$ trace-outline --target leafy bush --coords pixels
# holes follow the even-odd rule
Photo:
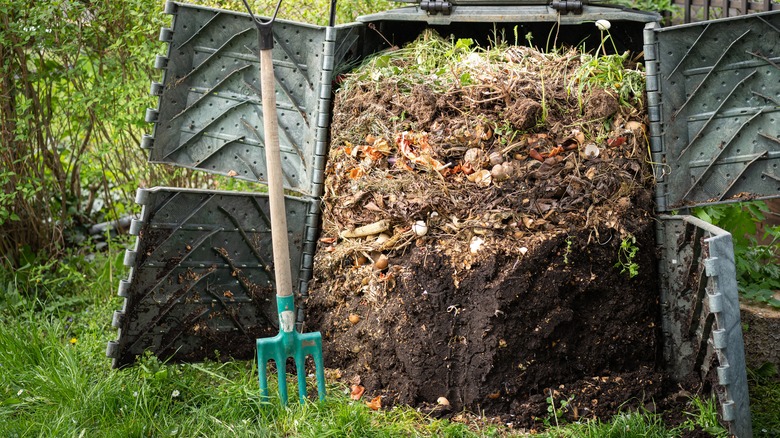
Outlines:
[[[759,244],[755,236],[757,232],[757,224],[765,220],[765,213],[769,211],[765,203],[761,201],[738,204],[732,204],[695,208],[693,214],[704,220],[728,231],[732,234],[735,254],[738,285],[740,293],[747,299],[768,304],[780,308],[780,300],[774,299],[774,291],[780,290],[780,266],[777,261],[780,257],[780,226],[766,228],[764,237],[770,239],[768,244]]]
[[[79,2],[53,0],[45,2],[2,2],[0,15],[7,18],[0,22],[0,120],[2,124],[0,158],[4,170],[0,175],[3,194],[0,198],[0,251],[3,265],[19,266],[23,251],[56,253],[65,246],[65,229],[117,217],[127,213],[130,197],[139,182],[147,181],[152,175],[143,164],[143,157],[138,145],[141,134],[147,127],[140,116],[144,107],[154,105],[146,92],[152,73],[152,58],[158,48],[154,35],[160,25],[159,14],[148,14],[162,5],[156,0],[129,0],[121,2]]]

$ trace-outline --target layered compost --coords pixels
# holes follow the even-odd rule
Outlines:
[[[550,418],[551,400],[569,420],[608,416],[622,407],[650,406],[665,394],[665,379],[658,366],[658,294],[653,221],[652,173],[648,162],[643,72],[629,54],[600,56],[574,50],[543,53],[531,47],[500,45],[488,50],[476,49],[469,40],[446,40],[429,31],[407,47],[381,53],[342,79],[335,101],[322,228],[308,304],[307,328],[323,332],[326,366],[368,400],[379,395],[382,405],[409,404],[444,414],[465,409],[502,415],[508,421],[524,427]]]

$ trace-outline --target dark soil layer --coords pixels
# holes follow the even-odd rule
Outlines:
[[[607,417],[621,408],[641,406],[662,395],[665,376],[655,371],[658,357],[658,313],[653,224],[648,218],[636,217],[633,232],[642,251],[638,252],[639,275],[631,279],[614,266],[621,241],[605,229],[599,242],[588,232],[549,239],[520,258],[494,253],[472,265],[468,272],[456,274],[446,256],[420,244],[392,263],[404,268],[396,270],[396,282],[376,299],[347,290],[329,291],[324,289],[334,278],[321,278],[312,286],[307,326],[323,333],[326,367],[339,368],[345,380],[359,375],[369,394],[384,394],[383,404],[435,405],[438,397],[447,397],[454,412],[463,408],[514,417],[518,425],[531,425],[536,417],[546,417],[550,393],[557,401],[571,399],[567,415],[581,417]],[[349,321],[350,313],[361,317],[355,325]],[[336,276],[345,270],[331,272]]]

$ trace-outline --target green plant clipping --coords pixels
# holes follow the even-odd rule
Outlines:
[[[630,279],[639,274],[639,266],[635,259],[640,248],[636,244],[636,240],[635,236],[628,234],[622,239],[620,247],[618,251],[618,260],[614,267],[621,269],[620,274],[626,273]]]

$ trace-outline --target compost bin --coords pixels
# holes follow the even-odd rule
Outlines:
[[[586,5],[574,12],[534,4],[506,5],[472,2],[438,14],[415,5],[330,28],[281,21],[275,29],[277,97],[296,293],[309,304],[298,314],[298,323],[323,332],[326,361],[334,377],[362,386],[385,403],[404,402],[446,415],[437,399],[447,398],[450,409],[486,410],[520,426],[533,426],[546,411],[547,399],[567,402],[569,418],[604,416],[626,406],[652,408],[681,402],[686,392],[710,387],[720,396],[722,418],[739,437],[751,435],[730,234],[686,216],[655,216],[702,203],[777,195],[776,93],[764,83],[775,72],[776,40],[756,36],[778,31],[778,13],[665,29],[658,27],[652,14]],[[132,272],[119,286],[126,306],[113,317],[120,333],[106,353],[123,367],[147,350],[166,360],[250,359],[255,339],[275,331],[267,198],[258,194],[156,188],[138,190],[143,212],[130,229],[140,237],[125,259]],[[169,54],[156,58],[164,80],[151,86],[161,105],[145,114],[156,129],[142,141],[152,160],[263,183],[266,174],[253,23],[243,14],[170,2],[165,10],[174,16],[172,28],[160,32]],[[340,75],[374,54],[390,57],[430,29],[461,44],[507,43],[499,63],[475,56],[441,75],[457,74],[457,87],[437,89],[424,81],[402,90],[382,82],[348,88]],[[624,106],[609,87],[583,89],[585,94],[570,93],[573,70],[597,50],[614,57],[628,50],[623,71],[646,69],[648,97]],[[556,47],[585,47],[552,67],[538,68],[550,55],[536,49],[544,39]],[[608,19],[610,40],[593,24]],[[572,103],[579,118],[563,117]]]

